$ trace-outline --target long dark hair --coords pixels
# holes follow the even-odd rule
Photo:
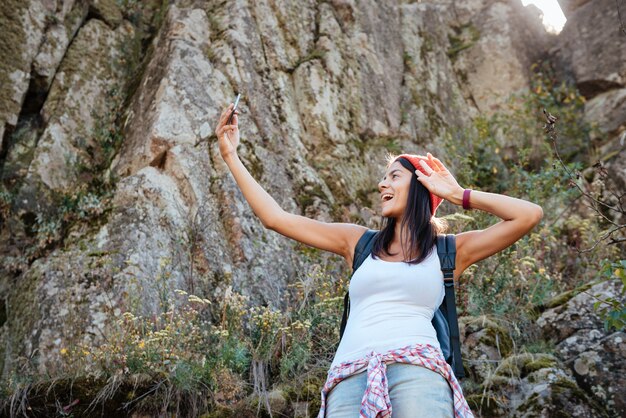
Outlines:
[[[400,229],[409,231],[406,242],[401,242],[401,247],[409,251],[404,254],[418,254],[417,257],[406,262],[410,264],[417,264],[421,262],[430,254],[436,241],[437,234],[443,233],[447,225],[438,218],[431,216],[431,203],[430,192],[419,182],[414,174],[416,168],[405,158],[396,159],[401,165],[412,173],[407,204]],[[396,218],[390,217],[383,217],[383,226],[374,239],[372,250],[372,257],[376,258],[383,254],[395,256],[388,251],[395,233]],[[396,160],[392,156],[388,156],[388,166]]]

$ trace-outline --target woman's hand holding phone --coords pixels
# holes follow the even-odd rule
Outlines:
[[[238,113],[240,112],[235,108],[235,104],[231,103],[222,113],[219,120],[218,125],[215,132],[218,138],[219,149],[221,156],[225,159],[231,155],[236,154],[236,150],[239,144]],[[227,124],[231,118],[232,118],[231,124]]]

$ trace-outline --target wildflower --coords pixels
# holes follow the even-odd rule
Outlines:
[[[60,352],[62,355],[66,355],[68,351],[66,348],[62,348],[60,351]]]
[[[195,295],[190,295],[189,297],[189,301],[192,302],[199,302],[197,303],[205,304],[209,303],[208,299],[202,299]]]

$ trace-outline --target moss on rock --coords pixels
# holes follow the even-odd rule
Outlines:
[[[501,377],[506,377],[518,379],[524,378],[530,374],[541,369],[553,367],[557,365],[557,359],[553,356],[549,354],[537,353],[539,354],[527,353],[520,353],[522,354],[513,355],[508,357],[503,360],[495,371],[495,375]]]
[[[25,62],[23,53],[23,49],[26,43],[26,34],[23,25],[23,17],[28,14],[28,8],[29,2],[21,0],[3,0],[0,4],[0,43],[0,49],[2,52],[2,58],[0,61],[0,118],[5,119],[12,113],[19,113],[19,105],[14,102],[14,83],[9,76],[17,70],[28,72],[29,63]]]
[[[513,346],[513,341],[507,329],[498,323],[496,319],[483,315],[476,317],[463,317],[459,319],[459,325],[464,329],[463,333],[466,337],[476,333],[481,332],[477,342],[488,347],[493,347],[498,350],[502,357],[506,357],[511,353]]]
[[[94,0],[90,5],[89,12],[98,18],[102,20],[109,26],[114,29],[122,22],[123,18],[122,14],[119,7],[114,0]]]
[[[493,417],[502,416],[502,406],[500,401],[493,395],[489,393],[485,394],[474,394],[466,396],[466,400],[471,410],[475,412],[479,411],[481,417]]]
[[[589,289],[600,282],[598,281],[592,281],[576,288],[562,293],[552,298],[543,304],[538,306],[536,310],[540,312],[560,306],[564,304],[577,295]]]

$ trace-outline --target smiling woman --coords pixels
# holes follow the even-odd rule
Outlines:
[[[566,21],[566,19],[557,0],[522,0],[522,4],[525,6],[533,4],[543,12],[543,23],[547,31],[559,34],[562,29]]]
[[[432,322],[435,309],[443,300],[444,282],[440,261],[435,252],[437,236],[444,231],[434,214],[442,201],[447,200],[453,204],[485,211],[499,217],[501,221],[483,230],[466,231],[456,235],[455,282],[467,267],[510,246],[536,226],[543,214],[541,207],[533,203],[504,195],[463,189],[441,161],[429,153],[425,156],[409,154],[390,156],[382,179],[378,184],[384,223],[381,231],[369,231],[366,227],[350,223],[324,222],[287,212],[256,182],[238,157],[239,132],[237,111],[231,125],[227,120],[233,109],[232,103],[221,115],[216,131],[221,155],[234,177],[244,196],[265,227],[304,244],[341,255],[351,267],[357,243],[366,233],[373,233],[373,245],[368,260],[354,271],[349,287],[351,312],[321,394],[321,407],[317,418],[389,417],[393,408],[393,418],[414,417],[418,407],[420,416],[439,417],[473,417],[454,372],[443,356]]]

